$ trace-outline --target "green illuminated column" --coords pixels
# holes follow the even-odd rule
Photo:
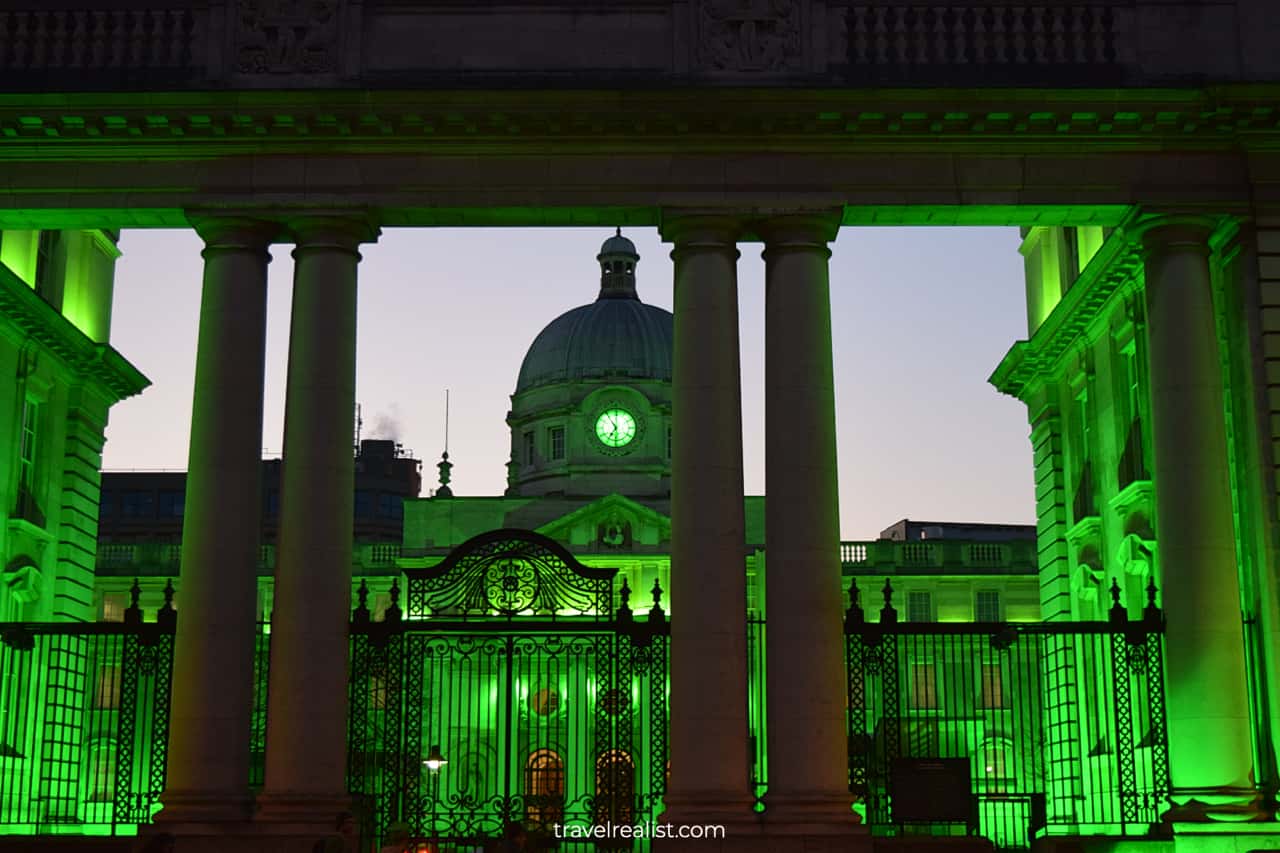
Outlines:
[[[268,245],[279,226],[254,220],[193,217],[192,221],[206,245],[182,543],[179,602],[180,612],[176,639],[166,783],[159,822],[246,821],[250,815],[249,746],[257,562],[260,530],[260,486],[266,317]]]
[[[1160,219],[1143,232],[1146,307],[1158,536],[1167,630],[1168,711],[1172,778],[1176,801],[1191,803],[1179,811],[1179,817],[1197,817],[1206,811],[1226,813],[1252,800],[1250,728],[1243,653],[1240,600],[1224,414],[1224,391],[1209,268],[1209,226],[1197,222]]]
[[[840,587],[838,491],[832,342],[827,243],[835,237],[839,222],[836,216],[796,216],[770,220],[760,228],[766,244],[766,535],[768,777],[765,819],[769,831],[784,834],[848,833],[856,819],[849,806],[844,649]]]
[[[285,415],[284,458],[272,631],[265,786],[259,800],[261,820],[332,826],[334,816],[345,807],[347,635],[350,606],[354,473],[353,461],[358,245],[376,239],[377,229],[365,219],[315,216],[290,224],[297,239]]]
[[[672,616],[671,673],[672,707],[670,737],[672,776],[666,799],[668,819],[676,823],[755,824],[749,787],[747,709],[745,547],[740,361],[736,266],[738,223],[729,219],[698,216],[665,217],[662,236],[675,244],[672,476],[671,557]]]

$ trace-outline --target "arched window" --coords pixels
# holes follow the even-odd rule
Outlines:
[[[526,819],[531,823],[545,827],[563,822],[564,808],[564,763],[559,754],[552,749],[540,748],[531,753],[526,763],[525,786]]]
[[[595,823],[633,824],[635,815],[635,768],[633,760],[627,752],[614,749],[599,755],[596,764],[596,796]]]
[[[987,740],[980,746],[975,755],[974,779],[983,784],[986,792],[998,792],[1015,779],[1015,771],[1011,743],[1003,738],[992,738]]]

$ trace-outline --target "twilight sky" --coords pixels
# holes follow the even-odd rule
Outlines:
[[[1025,406],[987,386],[986,379],[1014,340],[1027,336],[1017,229],[945,228],[844,228],[833,247],[831,266],[842,537],[867,540],[898,519],[1034,523],[1033,469]],[[364,437],[394,437],[424,460],[424,493],[433,485],[444,438],[444,390],[451,389],[450,451],[455,495],[502,494],[510,443],[505,417],[523,354],[539,330],[558,314],[595,299],[599,275],[595,256],[609,229],[387,229],[377,244],[363,247],[359,296],[358,397],[363,409]],[[106,469],[182,469],[186,468],[202,264],[194,231],[126,231],[117,268],[112,343],[154,382],[144,393],[112,409],[103,460]],[[764,268],[759,244],[743,244],[739,263],[746,489],[750,495],[764,493]],[[270,270],[264,452],[280,454],[292,267],[288,246],[278,246]],[[640,252],[637,286],[642,300],[671,310],[672,263],[654,228],[625,231]]]

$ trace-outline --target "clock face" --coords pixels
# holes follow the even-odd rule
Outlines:
[[[628,412],[619,408],[610,408],[600,414],[595,424],[596,435],[600,442],[608,447],[615,448],[623,447],[630,443],[635,437],[637,430],[635,418]]]

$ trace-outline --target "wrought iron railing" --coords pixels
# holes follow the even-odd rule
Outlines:
[[[33,834],[63,832],[102,834],[132,834],[136,825],[151,821],[164,782],[167,748],[175,614],[169,601],[151,624],[143,622],[136,595],[123,623],[0,623],[0,834]]]
[[[887,587],[879,622],[866,622],[854,586],[846,623],[849,710],[850,783],[874,835],[980,833],[1003,849],[1027,849],[1038,834],[1148,835],[1168,805],[1169,763],[1163,692],[1163,619],[1152,586],[1143,620],[1129,621],[1115,586],[1109,622],[900,624]],[[922,807],[894,779],[904,768],[917,782],[923,772],[950,774],[959,794],[950,804],[941,794]]]

